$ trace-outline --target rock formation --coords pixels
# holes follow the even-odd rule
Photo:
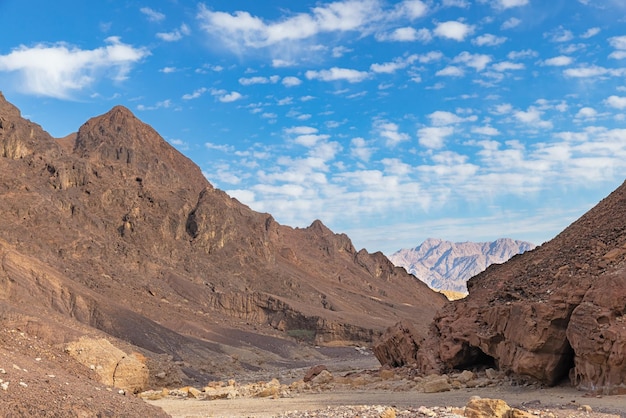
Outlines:
[[[552,385],[568,377],[578,388],[608,394],[626,392],[626,214],[626,182],[551,241],[531,251],[514,257],[503,265],[494,265],[468,281],[469,296],[464,299],[448,303],[436,315],[427,338],[422,342],[418,355],[418,366],[425,372],[467,368],[483,365],[496,366],[502,371]]]
[[[39,126],[27,120],[0,95],[0,249],[0,308],[2,325],[27,332],[52,344],[69,344],[84,337],[107,340],[128,356],[135,352],[144,356],[151,384],[196,382],[264,364],[281,364],[314,349],[300,343],[367,344],[399,319],[420,318],[414,326],[423,334],[436,311],[445,300],[379,253],[356,251],[347,235],[334,233],[317,220],[305,229],[279,225],[270,215],[256,212],[209,184],[198,167],[164,141],[151,127],[138,120],[128,109],[119,106],[86,122],[74,135],[55,140]]]
[[[491,242],[464,242],[456,243],[439,239],[429,238],[417,247],[410,249],[400,249],[388,257],[396,265],[404,268],[434,289],[467,293],[466,281],[486,269],[489,265],[502,263],[514,256],[533,249],[535,245],[528,242],[504,238]]]

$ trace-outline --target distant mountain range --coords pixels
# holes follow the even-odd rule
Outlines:
[[[505,262],[515,255],[534,249],[535,245],[528,242],[504,238],[491,242],[466,242],[456,243],[439,239],[429,238],[420,245],[411,249],[401,249],[393,254],[388,258],[397,266],[404,267],[408,272],[414,275],[432,288],[438,290],[448,290],[467,293],[466,283],[468,279],[483,271],[491,264]]]

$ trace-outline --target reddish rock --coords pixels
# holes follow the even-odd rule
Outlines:
[[[383,335],[376,341],[372,348],[374,354],[382,366],[400,367],[415,364],[417,360],[417,356],[423,337],[420,336],[411,323],[407,321],[402,321],[387,329]]]
[[[448,370],[481,366],[497,367],[502,371],[530,378],[552,385],[569,376],[579,388],[615,393],[626,386],[626,335],[624,320],[626,305],[626,271],[624,267],[626,256],[626,183],[552,240],[529,252],[516,256],[502,265],[494,265],[468,282],[469,297],[448,303],[436,315],[428,335],[417,356],[419,367],[426,372],[443,372]]]
[[[327,370],[328,370],[326,366],[324,365],[318,365],[310,368],[306,373],[303,379],[304,382],[309,382],[319,375],[322,371]]]

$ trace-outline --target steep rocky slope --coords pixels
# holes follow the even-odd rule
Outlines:
[[[388,257],[396,265],[404,268],[434,289],[461,292],[467,292],[466,282],[475,275],[485,270],[489,265],[503,263],[515,255],[531,250],[536,247],[532,243],[504,238],[491,242],[461,242],[457,243],[433,238],[429,238],[417,247],[410,249],[400,249]]]
[[[626,182],[551,241],[529,252],[514,257],[503,265],[494,265],[468,281],[469,297],[449,303],[437,314],[426,340],[413,337],[418,343],[404,348],[404,355],[424,371],[440,371],[484,365],[495,366],[506,372],[550,384],[554,384],[567,377],[580,389],[612,394],[626,392]],[[403,327],[387,333],[399,341]],[[385,354],[384,340],[378,352]]]
[[[416,327],[424,330],[445,299],[379,254],[356,250],[347,236],[334,233],[317,220],[307,228],[292,228],[278,224],[270,215],[255,212],[209,184],[197,166],[165,142],[151,127],[141,122],[126,108],[118,107],[85,123],[75,135],[55,140],[39,126],[27,120],[0,94],[0,233],[0,323],[55,344],[67,344],[89,336],[80,352],[96,347],[100,338],[105,337],[130,356],[135,351],[150,371],[147,384],[198,381],[244,369],[275,365],[319,354],[300,340],[318,344],[366,344],[400,318],[418,318]]]

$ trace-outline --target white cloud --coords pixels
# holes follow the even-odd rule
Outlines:
[[[462,63],[468,66],[473,68],[477,71],[482,71],[489,63],[492,59],[490,56],[482,54],[472,54],[466,51],[463,51],[453,59],[452,63]]]
[[[626,109],[626,97],[623,97],[612,95],[605,100],[605,104],[611,107],[618,109]]]
[[[493,127],[489,126],[483,126],[479,127],[473,127],[470,132],[477,134],[487,136],[495,136],[500,135],[500,131],[497,129]]]
[[[220,102],[227,103],[233,102],[241,99],[244,97],[239,92],[233,91],[229,93],[225,90],[221,89],[211,89],[210,91],[211,95],[215,96]]]
[[[593,27],[595,28],[591,28],[586,31],[581,36],[581,38],[586,39],[590,38],[600,33],[601,29],[597,27]]]
[[[521,20],[517,18],[513,17],[508,19],[501,25],[501,30],[506,30],[514,28],[520,25],[521,24]]]
[[[575,116],[576,118],[581,119],[594,119],[597,115],[597,111],[594,109],[590,107],[584,107],[579,110]]]
[[[476,121],[477,119],[476,115],[471,115],[465,118],[459,116],[453,113],[446,111],[436,111],[428,115],[428,117],[431,121],[431,124],[435,126],[444,126],[458,124],[467,121]]]
[[[394,123],[382,120],[378,120],[374,125],[374,127],[380,137],[384,138],[386,142],[386,147],[394,147],[401,142],[406,141],[410,139],[409,135],[400,131],[398,125]]]
[[[424,28],[417,30],[412,27],[401,27],[403,28],[398,28],[389,34],[377,34],[376,39],[380,41],[385,41],[408,42],[419,41],[425,43],[429,43],[432,39],[432,34],[428,29]]]
[[[139,12],[143,13],[147,17],[149,21],[158,22],[164,20],[166,16],[162,13],[156,11],[148,7],[142,7]]]
[[[544,121],[541,119],[542,113],[540,110],[532,106],[526,111],[517,111],[513,114],[516,119],[534,128],[539,127],[549,129],[551,129],[553,126],[552,122],[548,121]]]
[[[571,41],[574,37],[572,32],[570,30],[566,30],[563,26],[559,26],[559,27],[550,32],[544,33],[543,37],[550,40],[551,42],[562,43]]]
[[[461,77],[464,76],[464,71],[460,68],[456,66],[448,66],[443,69],[436,72],[435,75],[438,76]]]
[[[539,55],[538,52],[528,49],[527,50],[517,51],[512,51],[507,54],[507,57],[512,60],[525,59],[537,57]]]
[[[190,100],[198,98],[207,91],[207,89],[203,87],[201,88],[196,90],[192,93],[183,95],[182,98],[184,100]]]
[[[302,84],[302,80],[296,77],[292,76],[288,76],[283,78],[282,83],[284,86],[289,87],[293,87]]]
[[[348,0],[335,2],[312,8],[310,13],[300,13],[269,23],[244,11],[238,11],[232,14],[224,12],[214,12],[201,3],[197,17],[201,23],[202,28],[209,34],[220,38],[229,45],[238,49],[242,47],[261,48],[284,42],[291,42],[307,39],[315,36],[320,33],[355,31],[361,30],[370,23],[379,19],[382,13],[381,6],[377,0]],[[415,13],[418,7],[417,1],[406,1],[402,3],[405,13]]]
[[[443,38],[452,39],[458,41],[463,41],[467,36],[471,34],[474,30],[473,26],[457,21],[448,21],[446,22],[438,23],[436,28],[434,30],[434,34],[438,36]]]
[[[485,34],[477,37],[472,40],[472,44],[479,46],[495,46],[503,44],[508,39],[505,37],[498,36],[491,34]]]
[[[562,56],[559,56],[544,60],[542,64],[549,66],[565,66],[570,65],[573,61],[574,60],[570,57],[561,55]]]
[[[425,3],[420,0],[405,0],[396,6],[394,13],[396,17],[405,17],[411,20],[414,20],[424,16],[428,12],[428,7]]]
[[[351,154],[352,156],[365,162],[369,161],[374,151],[374,149],[368,146],[367,142],[364,138],[359,137],[351,139]]]
[[[249,77],[247,78],[243,77],[238,80],[241,85],[247,86],[257,84],[276,84],[280,80],[280,76],[273,76],[267,77],[257,76],[255,77]]]
[[[169,42],[173,42],[177,41],[190,34],[191,32],[188,26],[183,23],[180,28],[175,30],[171,32],[166,32],[156,33],[156,37],[164,41]]]
[[[160,68],[159,72],[162,72],[166,74],[171,73],[173,73],[179,70],[175,67],[165,67],[161,69]]]
[[[91,86],[104,77],[108,77],[118,81],[126,79],[133,65],[151,53],[145,48],[136,48],[130,45],[122,43],[119,37],[110,37],[104,40],[108,45],[91,50],[83,50],[65,43],[49,44],[38,44],[33,47],[20,46],[6,55],[0,55],[0,71],[18,73],[21,78],[19,88],[27,93],[44,96],[66,99],[71,97],[72,93],[79,92]]]
[[[590,66],[582,66],[575,68],[569,68],[564,70],[564,74],[569,77],[578,78],[589,78],[605,76],[622,76],[626,73],[626,69],[610,69],[594,65]]]
[[[394,61],[381,64],[375,63],[371,64],[370,69],[372,71],[375,73],[383,73],[390,74],[395,72],[400,69],[406,68],[407,66],[411,64],[418,59],[418,55],[411,55],[407,57],[398,58],[394,59]]]
[[[499,72],[503,72],[513,70],[523,70],[525,67],[525,65],[521,63],[515,63],[508,61],[505,61],[494,64],[491,68],[494,70]]]
[[[420,128],[417,133],[418,137],[418,141],[420,145],[426,148],[431,149],[439,149],[443,147],[445,143],[446,138],[454,133],[454,128],[449,126],[443,127],[430,127]]]
[[[307,79],[311,80],[315,79],[323,81],[330,81],[345,80],[351,83],[355,83],[360,82],[370,77],[368,72],[350,69],[334,67],[328,70],[323,70],[319,71],[311,70],[306,71],[305,76]]]
[[[493,0],[492,5],[496,8],[502,9],[506,9],[515,7],[519,7],[527,5],[529,2],[529,0]]]
[[[622,59],[626,58],[626,36],[619,36],[617,37],[613,37],[609,38],[609,42],[612,47],[617,50],[613,52],[608,57],[615,59]]]
[[[453,7],[468,8],[470,5],[467,0],[443,0],[442,2],[442,6],[445,7]]]

